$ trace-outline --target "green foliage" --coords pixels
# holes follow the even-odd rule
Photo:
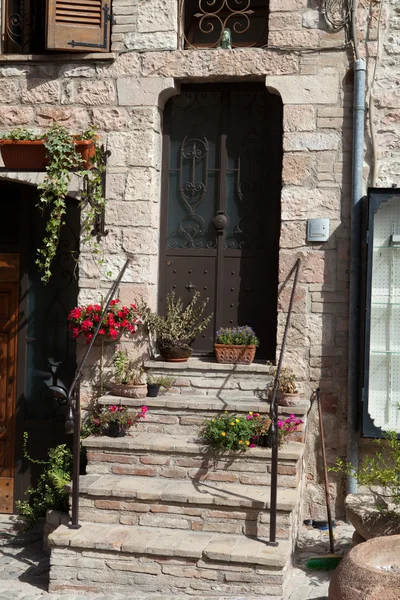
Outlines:
[[[202,317],[208,303],[208,299],[199,303],[200,293],[195,292],[189,304],[185,308],[181,298],[176,298],[173,291],[166,296],[166,315],[165,317],[153,312],[144,301],[138,302],[138,311],[141,316],[143,322],[147,329],[156,336],[158,346],[161,351],[163,347],[169,347],[173,346],[183,348],[188,348],[193,341],[206,329],[212,318],[212,314],[206,317]]]
[[[151,385],[159,385],[164,388],[168,391],[174,384],[175,383],[175,379],[173,377],[169,376],[155,376],[150,369],[147,374],[147,383]]]
[[[292,369],[288,368],[282,368],[280,372],[279,382],[278,387],[279,392],[289,394],[296,394],[298,391],[296,384],[296,377]],[[269,375],[275,377],[278,370],[274,367],[270,367]]]
[[[60,445],[55,448],[49,449],[48,454],[48,461],[41,461],[33,459],[27,451],[28,433],[24,432],[23,448],[24,456],[30,462],[34,464],[39,464],[45,467],[37,482],[36,487],[29,487],[25,493],[31,495],[28,501],[17,502],[17,509],[20,514],[27,518],[32,527],[40,518],[45,516],[46,510],[51,509],[68,512],[68,494],[64,488],[70,481],[72,477],[72,451],[64,444]]]
[[[356,469],[349,463],[338,457],[335,466],[328,470],[338,473],[342,473],[356,477],[358,485],[368,487],[381,503],[383,511],[389,503],[394,503],[400,510],[400,442],[395,432],[388,432],[383,439],[377,439],[375,442],[377,449],[374,456],[365,457],[358,468]]]
[[[66,212],[66,198],[73,171],[80,177],[86,177],[87,185],[82,193],[81,202],[82,211],[81,220],[81,245],[87,245],[90,252],[99,257],[99,262],[104,263],[99,243],[92,235],[97,218],[101,213],[105,205],[102,186],[102,177],[106,167],[101,149],[96,142],[96,130],[92,128],[78,135],[72,135],[64,126],[55,123],[43,134],[36,134],[24,129],[15,129],[3,135],[1,139],[8,139],[16,141],[25,140],[43,140],[45,145],[48,164],[44,181],[37,186],[41,194],[38,206],[46,215],[45,235],[41,246],[37,252],[36,266],[42,273],[42,282],[47,283],[51,276],[51,266],[58,250],[60,231],[64,223],[64,216]],[[75,141],[80,140],[93,140],[95,148],[95,154],[92,160],[92,168],[87,170],[83,169],[82,158],[81,154],[75,151]]]
[[[252,438],[254,434],[254,423],[252,419],[234,414],[225,413],[218,417],[205,421],[201,433],[207,443],[219,449],[234,450],[241,450],[245,451],[252,443]]]
[[[219,329],[216,333],[216,338],[215,342],[218,344],[229,345],[259,345],[259,341],[251,327],[245,326],[241,326],[239,327],[227,328],[223,328]]]
[[[114,379],[117,383],[129,385],[138,385],[143,384],[143,379],[144,371],[143,366],[136,361],[132,361],[124,351],[117,349],[113,357],[113,366],[114,368],[113,373]]]

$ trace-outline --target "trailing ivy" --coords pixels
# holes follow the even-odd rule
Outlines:
[[[99,240],[94,237],[96,223],[105,206],[105,199],[103,193],[102,179],[106,167],[103,153],[96,141],[97,136],[95,127],[77,135],[73,135],[63,126],[55,123],[43,134],[36,134],[24,129],[15,129],[0,137],[16,141],[27,140],[43,140],[45,146],[48,163],[44,180],[37,188],[41,193],[38,206],[47,216],[44,239],[37,253],[36,265],[42,274],[41,278],[44,283],[48,282],[51,276],[51,267],[58,250],[61,228],[65,223],[64,218],[67,208],[66,199],[73,172],[87,181],[81,195],[81,245],[89,246],[90,252],[98,257],[100,264],[104,262]],[[95,147],[94,156],[91,160],[91,168],[84,169],[81,154],[76,151],[75,144],[76,140],[93,140]]]

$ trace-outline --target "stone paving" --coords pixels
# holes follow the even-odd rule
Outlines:
[[[69,594],[50,594],[46,591],[48,584],[49,556],[43,551],[42,542],[42,533],[40,528],[24,534],[18,526],[18,519],[14,517],[6,518],[0,518],[0,600],[38,600],[44,598],[51,600],[82,600],[83,595]],[[304,568],[304,564],[308,557],[325,553],[329,547],[328,533],[303,527],[299,536],[299,547],[296,557],[296,566],[292,571],[283,600],[326,600],[331,572],[321,571],[312,572]],[[342,523],[335,529],[336,551],[341,553],[351,547],[351,536],[354,530],[351,526]],[[125,595],[114,596],[85,594],[84,598],[88,600],[141,600],[133,593],[129,598]],[[145,600],[184,600],[176,597],[158,596],[153,596]],[[213,597],[205,600],[225,600],[225,599]],[[247,600],[244,598],[231,598],[228,600]]]

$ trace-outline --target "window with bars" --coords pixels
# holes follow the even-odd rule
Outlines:
[[[3,53],[10,54],[36,54],[48,51],[84,52],[109,52],[109,47],[111,20],[111,0],[5,0],[3,31]]]
[[[255,47],[262,47],[267,44],[268,32],[269,0],[180,0],[180,25],[182,46],[186,48]]]

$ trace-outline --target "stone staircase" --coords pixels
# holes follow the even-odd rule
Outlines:
[[[146,419],[126,438],[92,437],[84,441],[88,457],[87,475],[80,477],[80,529],[74,530],[62,525],[50,536],[51,554],[50,591],[82,593],[126,593],[149,598],[156,594],[203,598],[218,597],[273,598],[282,597],[296,533],[297,513],[299,502],[303,445],[301,432],[281,449],[279,455],[277,534],[279,545],[275,547],[266,544],[269,535],[270,469],[270,449],[255,448],[243,453],[235,452],[216,453],[199,439],[199,424],[225,410],[240,413],[269,411],[269,402],[263,398],[268,381],[266,365],[232,366],[193,359],[183,365],[151,361],[147,366],[156,374],[172,374],[177,381],[167,395],[140,400],[103,396],[101,404],[126,404],[134,411],[145,402],[149,409]],[[295,408],[279,407],[283,417],[293,413],[304,419],[308,406],[303,403]]]

